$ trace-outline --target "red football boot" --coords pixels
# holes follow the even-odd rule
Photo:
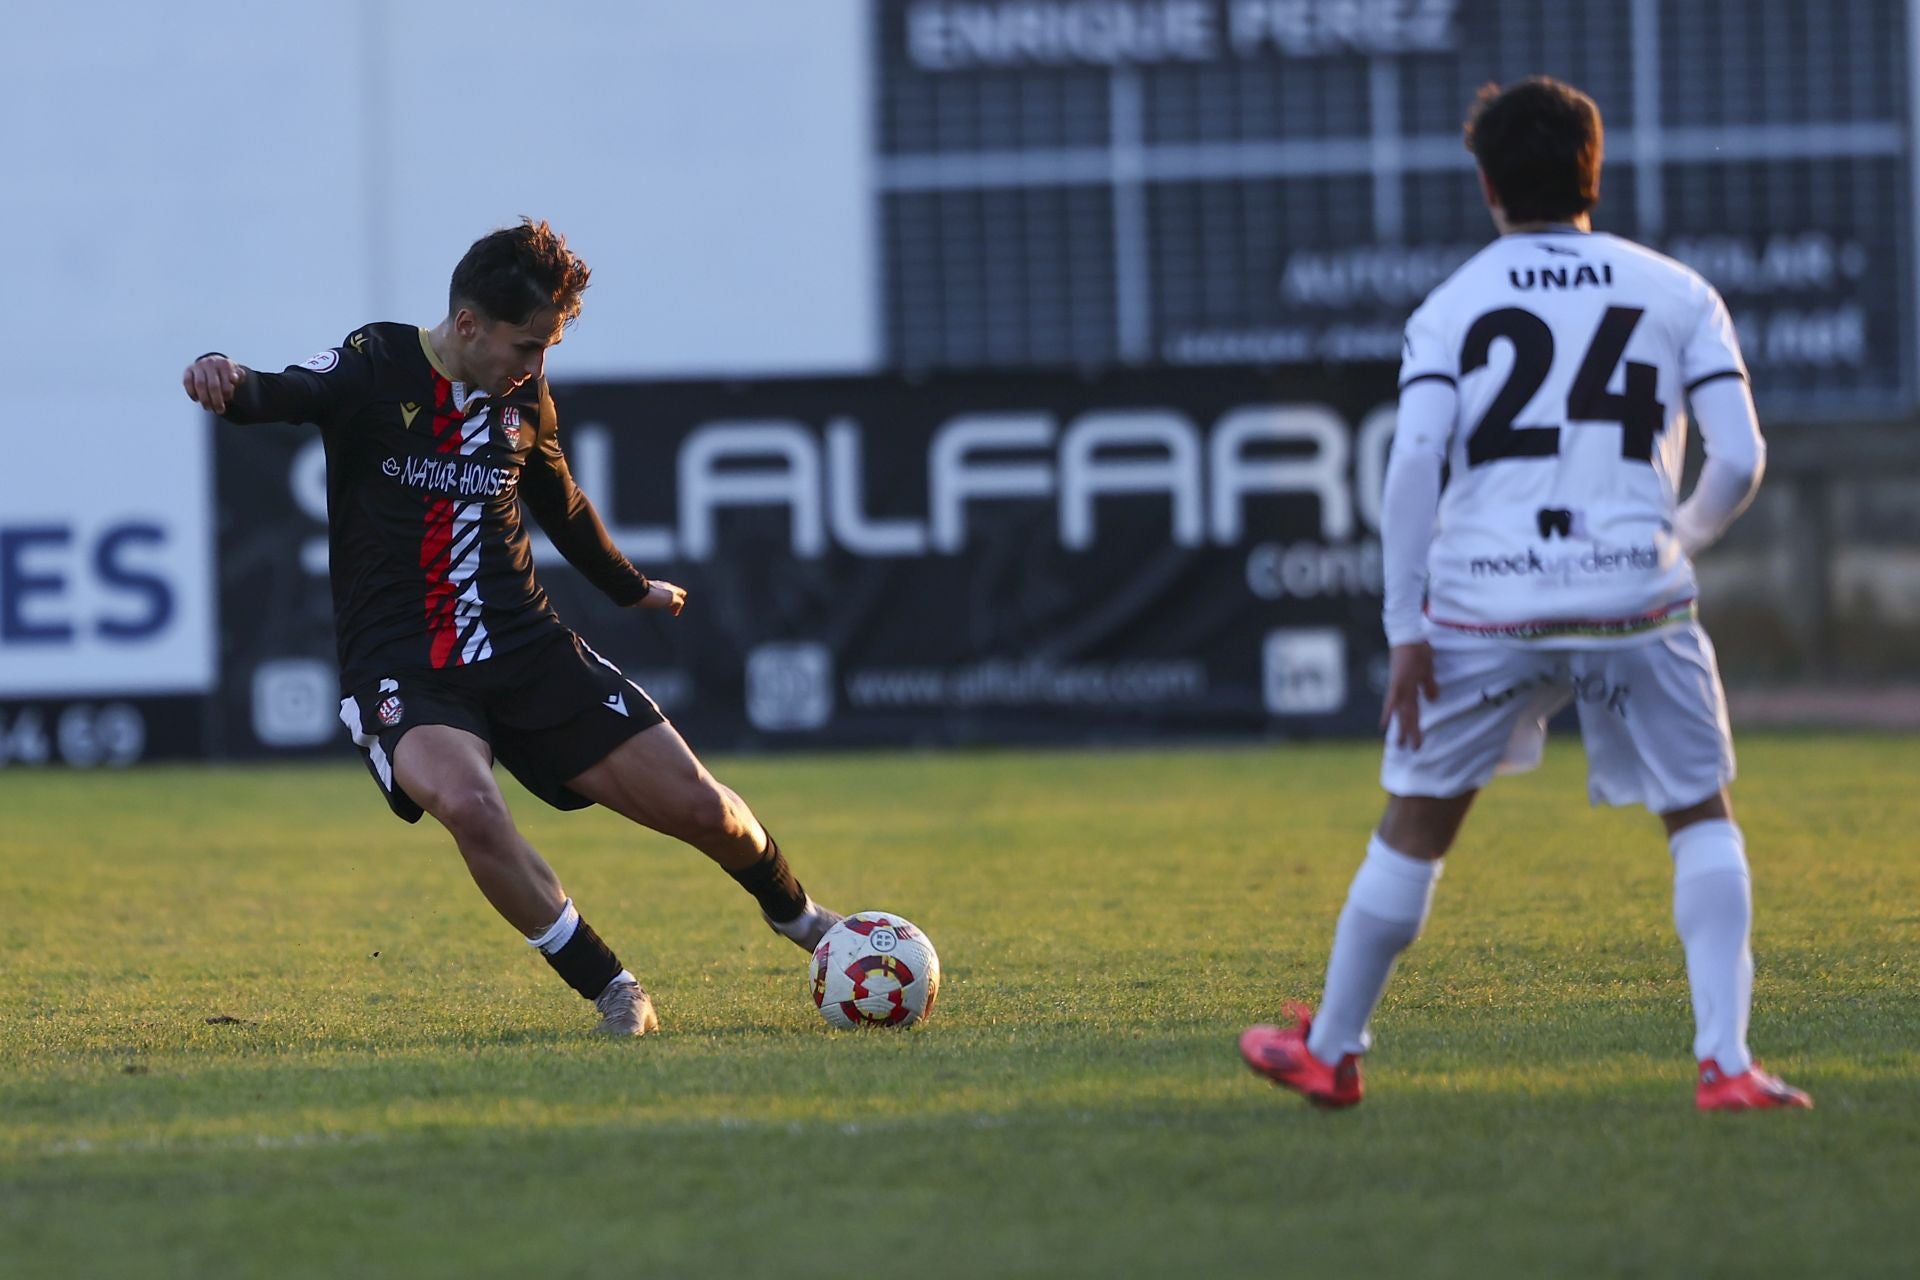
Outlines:
[[[1740,1075],[1727,1076],[1714,1059],[1706,1059],[1699,1064],[1699,1078],[1696,1091],[1696,1108],[1702,1111],[1738,1111],[1783,1108],[1811,1109],[1813,1104],[1808,1093],[1788,1085],[1778,1077],[1762,1070],[1757,1062]]]
[[[1301,1094],[1316,1106],[1338,1109],[1360,1103],[1363,1091],[1358,1055],[1346,1054],[1336,1066],[1323,1063],[1309,1052],[1306,1045],[1313,1010],[1300,1003],[1289,1003],[1286,1011],[1295,1021],[1286,1027],[1263,1024],[1248,1028],[1239,1039],[1239,1052],[1252,1070],[1279,1085]]]

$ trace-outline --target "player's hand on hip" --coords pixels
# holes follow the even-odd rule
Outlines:
[[[639,603],[639,607],[651,609],[665,609],[675,616],[681,614],[686,598],[686,590],[680,586],[659,580],[651,580],[647,593]]]
[[[1434,676],[1433,652],[1430,643],[1422,641],[1392,647],[1389,675],[1380,724],[1383,731],[1394,725],[1398,726],[1397,745],[1417,750],[1422,744],[1420,721],[1420,700],[1422,695],[1430,702],[1438,697],[1438,688]]]
[[[188,397],[216,414],[224,412],[234,390],[245,377],[246,369],[225,356],[209,355],[198,359],[188,366],[183,376],[183,385]]]

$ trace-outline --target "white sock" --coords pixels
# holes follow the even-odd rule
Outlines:
[[[620,973],[613,978],[601,992],[602,998],[608,992],[621,985],[638,985],[638,978],[628,970],[623,969]]]
[[[811,927],[818,908],[809,895],[802,911],[791,920],[784,922],[774,922],[769,918],[768,922],[775,931],[792,940],[803,940]]]
[[[1696,1023],[1695,1058],[1715,1060],[1726,1075],[1739,1075],[1752,1065],[1747,1039],[1753,975],[1749,936],[1751,917],[1751,883],[1741,830],[1729,820],[1706,820],[1684,827],[1669,839],[1675,867],[1674,921],[1684,949]]]
[[[528,939],[528,943],[548,955],[556,954],[573,936],[581,922],[581,918],[572,901],[569,897],[564,903],[560,916],[542,934]]]
[[[1419,936],[1431,906],[1435,883],[1442,873],[1442,860],[1417,859],[1392,850],[1376,833],[1369,842],[1367,855],[1355,877],[1338,924],[1329,962],[1325,991],[1309,1032],[1308,1050],[1325,1064],[1336,1064],[1344,1054],[1364,1053],[1371,1043],[1367,1026],[1400,953]]]

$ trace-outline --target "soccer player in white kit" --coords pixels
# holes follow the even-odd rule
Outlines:
[[[1351,1106],[1363,1096],[1359,1059],[1369,1046],[1368,1023],[1399,954],[1420,935],[1446,855],[1477,792],[1496,774],[1537,766],[1550,716],[1572,702],[1588,754],[1591,802],[1644,805],[1664,820],[1674,864],[1674,920],[1683,945],[1695,1013],[1696,1105],[1704,1111],[1812,1106],[1809,1097],[1756,1066],[1746,1043],[1752,980],[1749,871],[1727,792],[1735,762],[1714,649],[1696,617],[1693,555],[1713,542],[1753,497],[1765,453],[1735,333],[1723,300],[1703,278],[1678,262],[1591,227],[1604,137],[1596,104],[1572,86],[1542,77],[1481,92],[1465,130],[1499,237],[1435,289],[1406,325],[1397,428],[1384,488],[1385,630],[1391,647],[1382,784],[1390,798],[1340,916],[1319,1012],[1291,1005],[1292,1025],[1250,1027],[1239,1046],[1253,1070],[1325,1107]],[[1679,502],[1687,404],[1701,431],[1707,460],[1691,496]]]

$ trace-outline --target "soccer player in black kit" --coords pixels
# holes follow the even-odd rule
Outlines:
[[[432,329],[382,322],[357,329],[340,345],[276,374],[250,369],[217,352],[195,359],[182,378],[188,397],[232,423],[301,422],[320,426],[327,459],[331,583],[343,695],[341,715],[395,814],[410,822],[429,812],[450,831],[475,881],[490,902],[601,1015],[599,1032],[638,1037],[659,1026],[650,997],[566,896],[551,866],[518,832],[491,770],[496,758],[535,795],[563,810],[597,803],[702,850],[752,894],[771,928],[809,951],[840,916],[813,903],[746,802],[710,774],[645,693],[560,622],[535,577],[522,503],[569,561],[617,604],[681,613],[684,589],[643,575],[619,551],[571,475],[557,437],[556,414],[543,373],[544,357],[579,313],[590,269],[544,221],[527,220],[477,240],[453,271],[448,316]]]

